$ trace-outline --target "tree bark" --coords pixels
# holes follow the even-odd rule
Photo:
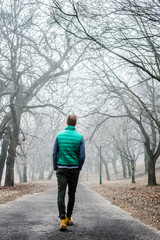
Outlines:
[[[148,186],[153,186],[157,185],[156,180],[155,167],[155,163],[154,159],[153,159],[149,157],[148,166]]]
[[[117,181],[118,180],[117,171],[116,161],[113,161],[112,159],[112,164],[116,177]]]
[[[13,131],[10,137],[10,144],[8,152],[8,156],[6,164],[6,171],[5,186],[14,186],[14,165],[16,154],[16,149],[18,142],[18,138],[19,132],[15,131]]]
[[[102,161],[105,167],[106,175],[107,182],[108,181],[110,181],[110,176],[108,168],[108,165],[104,158],[102,156]]]
[[[150,146],[148,142],[146,142],[145,145],[148,157],[148,186],[156,186],[157,184],[156,180],[155,167],[156,161],[158,158],[160,154],[160,143],[159,146],[157,148],[157,150],[154,155],[153,152],[150,148]]]
[[[23,168],[23,182],[27,182],[27,164],[25,164]]]
[[[128,174],[129,177],[131,177],[132,173],[131,172],[131,168],[128,160],[127,162]]]
[[[34,167],[32,167],[32,177],[31,178],[33,182],[35,180],[35,176]]]
[[[126,163],[122,156],[121,155],[121,160],[123,172],[123,177],[126,178]]]
[[[4,136],[2,146],[0,158],[0,186],[1,184],[1,183],[3,172],[4,167],[7,154],[9,143],[9,133],[6,133]]]
[[[132,183],[135,183],[135,168],[134,164],[135,166],[134,160],[131,160],[131,173],[132,179]]]
[[[148,156],[145,146],[144,147],[144,159],[145,171],[145,175],[148,171]]]

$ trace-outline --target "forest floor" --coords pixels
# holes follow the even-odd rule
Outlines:
[[[136,183],[132,184],[130,179],[121,180],[115,181],[107,181],[109,182],[103,180],[103,184],[99,185],[98,178],[91,176],[93,177],[89,177],[89,181],[81,181],[86,185],[93,190],[97,192],[103,196],[108,200],[131,214],[133,217],[138,219],[144,223],[153,227],[160,230],[160,185],[153,187],[147,187],[147,177],[140,177],[136,179]],[[17,184],[13,187],[6,187],[0,186],[0,204],[4,204],[10,201],[12,201],[24,195],[37,193],[48,190],[56,185],[55,179],[51,181],[40,181],[32,182],[21,184]],[[160,175],[159,178],[157,176],[157,182],[160,183]]]
[[[142,177],[138,177],[135,184],[132,184],[130,179],[121,180],[115,181],[103,181],[103,184],[100,185],[96,179],[92,177],[92,179],[88,181],[85,181],[85,183],[88,187],[97,192],[103,196],[115,205],[130,213],[133,217],[138,219],[144,223],[153,227],[160,230],[160,184],[158,186],[150,187],[147,186],[147,175]],[[160,183],[160,176],[157,176],[157,182]]]
[[[28,194],[32,194],[41,192],[46,191],[51,188],[55,185],[55,182],[53,181],[33,181],[35,182],[31,182],[19,184],[15,184],[15,186],[11,187],[0,186],[0,204],[4,204],[8,202],[12,201],[24,195]]]

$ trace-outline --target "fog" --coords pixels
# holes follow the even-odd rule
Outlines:
[[[0,5],[0,115],[0,181],[2,185],[12,186],[17,182],[24,182],[37,180],[50,179],[54,176],[52,158],[53,143],[57,133],[66,127],[66,117],[71,113],[75,113],[78,117],[78,123],[76,129],[85,137],[86,159],[83,169],[82,178],[87,179],[91,176],[99,176],[101,160],[103,165],[103,176],[109,180],[116,180],[129,177],[134,184],[136,180],[136,174],[143,173],[148,174],[148,185],[156,185],[156,179],[155,168],[159,166],[160,144],[160,112],[159,108],[160,100],[160,86],[159,23],[160,19],[159,10],[160,5],[158,1],[134,1],[130,0],[114,1],[95,0],[87,1],[81,0],[77,1],[71,0],[55,1],[3,0]],[[100,145],[102,149],[102,156],[100,156]]]

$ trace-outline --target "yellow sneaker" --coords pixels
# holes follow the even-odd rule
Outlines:
[[[66,224],[71,226],[72,224],[73,226],[73,219],[72,218],[66,217]]]
[[[63,231],[67,230],[67,226],[66,219],[61,219],[60,222],[59,230]]]

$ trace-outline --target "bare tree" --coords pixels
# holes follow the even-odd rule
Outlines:
[[[103,90],[97,91],[101,97],[99,97],[100,101],[99,108],[94,109],[92,113],[102,116],[99,126],[109,119],[118,117],[129,118],[136,124],[140,132],[141,139],[140,142],[144,142],[145,147],[149,158],[148,179],[148,185],[156,185],[155,170],[155,165],[159,155],[159,126],[158,93],[158,83],[152,80],[148,81],[141,85],[141,89],[138,88],[139,82],[134,84],[129,80],[124,77],[123,81],[121,75],[118,75],[117,68],[114,72],[105,60],[101,57],[101,63],[93,63],[101,73],[97,74],[97,70],[91,70],[95,73],[99,80],[96,80],[96,84]],[[134,81],[134,77],[141,77],[140,73],[131,76]],[[112,108],[108,107],[110,101]],[[95,130],[99,129],[96,126]],[[114,63],[113,66],[114,69]]]
[[[22,114],[33,109],[45,107],[53,107],[62,113],[62,107],[49,102],[43,104],[43,100],[38,98],[38,94],[40,91],[47,83],[54,84],[58,78],[58,77],[66,75],[81,61],[84,51],[84,47],[79,41],[73,42],[62,30],[59,36],[56,36],[56,32],[53,31],[53,25],[45,21],[44,14],[41,20],[43,21],[41,27],[39,25],[38,20],[38,15],[40,12],[39,6],[32,2],[16,0],[17,1],[3,1],[1,4],[1,20],[0,24],[1,28],[2,49],[0,56],[3,64],[0,69],[0,77],[5,86],[1,95],[2,98],[5,99],[3,108],[7,108],[3,113],[0,125],[0,138],[4,135],[5,131],[8,126],[11,127],[8,153],[6,165],[6,174],[5,185],[14,185],[14,165],[16,154],[16,149],[19,143],[19,135],[21,131],[21,126],[20,128]],[[58,41],[61,41],[61,47],[57,48]],[[81,44],[81,50],[75,50],[78,49]]]
[[[138,70],[145,74],[150,78],[160,81],[160,76],[156,73],[159,72],[159,57],[158,50],[159,46],[158,42],[159,36],[159,25],[156,23],[159,22],[159,9],[160,7],[159,2],[153,1],[141,1],[141,2],[133,0],[116,1],[97,1],[93,0],[89,2],[80,1],[76,2],[71,0],[61,1],[52,0],[53,4],[53,12],[52,16],[57,23],[64,29],[66,29],[72,35],[85,41],[90,41],[97,45],[97,47],[102,48],[112,55],[117,57]],[[149,21],[146,21],[145,12],[147,12]],[[157,19],[155,24],[154,17]],[[89,8],[91,4],[93,8]],[[68,28],[68,23],[70,23]]]

